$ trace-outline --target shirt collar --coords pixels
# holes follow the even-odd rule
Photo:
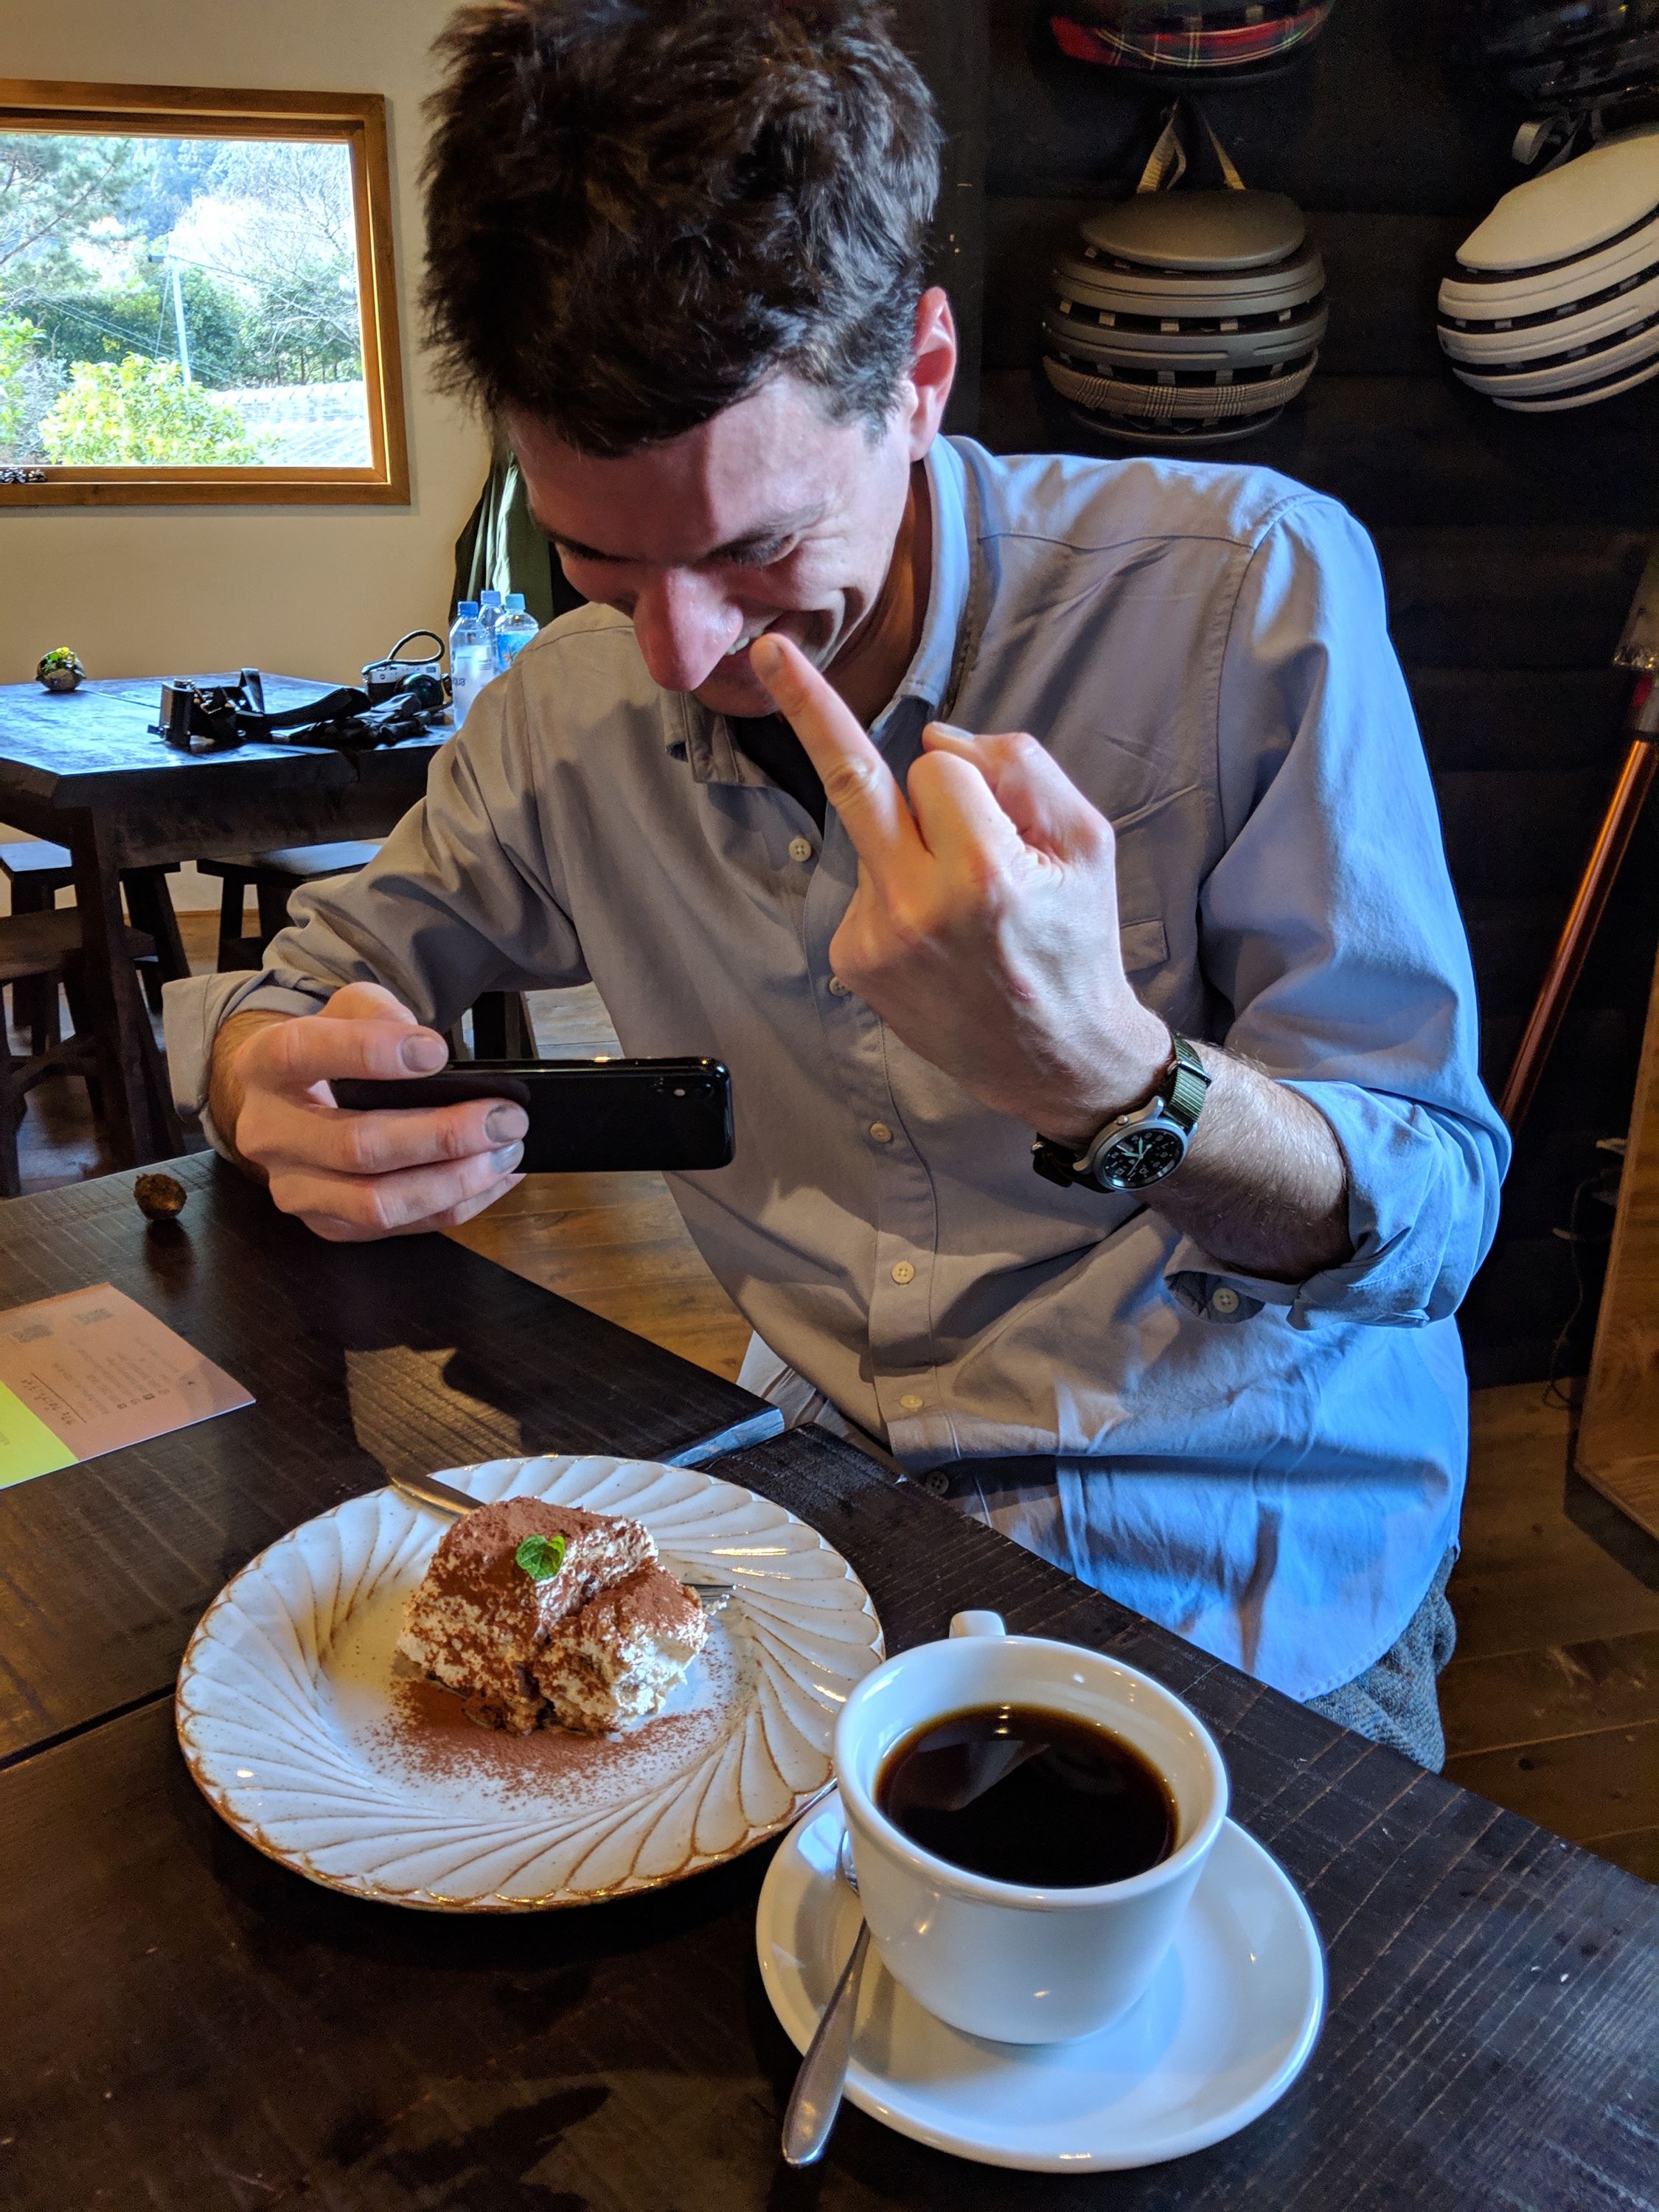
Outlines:
[[[914,714],[898,714],[903,702],[918,701],[931,713],[940,709],[951,696],[958,639],[969,592],[969,554],[964,465],[948,440],[936,439],[924,462],[932,508],[932,560],[928,602],[917,647],[893,696],[872,723],[870,734],[879,747],[901,729],[912,732],[918,726]],[[697,782],[765,784],[769,780],[738,746],[726,718],[708,711],[690,694],[665,693],[665,737],[670,755],[688,761]]]

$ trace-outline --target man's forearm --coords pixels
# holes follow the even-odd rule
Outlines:
[[[237,1165],[246,1173],[261,1182],[267,1180],[264,1170],[244,1158],[235,1146],[235,1132],[244,1101],[244,1088],[235,1066],[237,1050],[256,1031],[293,1018],[270,1008],[252,1008],[233,1015],[220,1025],[214,1036],[210,1073],[208,1107],[216,1130]]]
[[[1176,1171],[1148,1194],[1149,1206],[1220,1261],[1243,1273],[1297,1282],[1347,1260],[1352,1250],[1347,1226],[1347,1172],[1343,1155],[1329,1123],[1302,1095],[1211,1043],[1196,1047],[1212,1079],[1186,1158]]]

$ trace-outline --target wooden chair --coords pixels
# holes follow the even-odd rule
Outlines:
[[[380,852],[379,842],[346,842],[316,846],[212,855],[196,863],[200,872],[220,878],[223,882],[217,960],[219,972],[259,968],[269,943],[288,922],[290,895],[301,884],[358,872]],[[483,995],[473,1008],[473,1059],[485,1060],[536,1058],[538,1050],[527,1003],[522,994],[492,993]],[[253,937],[243,935],[246,894],[251,886],[258,897],[258,927]],[[459,1024],[449,1033],[453,1058],[460,1060],[465,1048]]]
[[[220,973],[259,968],[268,943],[288,924],[290,894],[302,884],[360,871],[380,852],[379,842],[351,841],[312,846],[210,855],[196,862],[200,873],[222,879],[222,886],[216,966]],[[244,908],[248,889],[255,890],[258,919],[254,935],[244,935]]]
[[[55,1030],[57,993],[61,984],[69,1002],[74,1032],[67,1040],[56,1037],[21,1060],[12,1053],[3,1023],[0,1023],[0,1197],[16,1197],[21,1190],[16,1134],[29,1091],[48,1075],[61,1071],[78,1075],[87,1082],[95,1113],[101,1110],[94,1050],[87,1018],[82,986],[80,916],[75,909],[54,909],[0,918],[0,987],[37,986],[51,995]],[[137,961],[155,958],[155,944],[148,933],[131,927],[125,931],[126,951]]]
[[[178,869],[178,864],[127,871],[122,879],[131,924],[152,940],[154,950],[139,969],[151,1012],[161,1012],[162,984],[188,975],[189,967],[165,878]],[[47,840],[31,840],[0,844],[0,872],[10,884],[12,915],[25,915],[53,911],[58,892],[73,887],[72,856],[67,848]],[[32,1050],[38,1054],[58,1038],[57,987],[33,978],[14,988],[13,1007],[15,1025],[30,1032]]]

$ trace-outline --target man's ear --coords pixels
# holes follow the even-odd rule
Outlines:
[[[926,289],[918,304],[908,380],[914,396],[908,428],[908,457],[913,462],[923,458],[936,437],[954,380],[958,355],[957,341],[949,299],[942,286]]]

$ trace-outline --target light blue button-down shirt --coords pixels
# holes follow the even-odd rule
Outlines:
[[[483,990],[596,981],[628,1054],[713,1054],[733,1068],[738,1151],[728,1169],[671,1178],[692,1236],[766,1346],[913,1473],[978,1460],[955,1477],[1004,1527],[1117,1598],[1295,1696],[1315,1696],[1363,1672],[1401,1633],[1455,1534],[1466,1455],[1466,1385],[1453,1312],[1492,1239],[1507,1139],[1477,1079],[1474,988],[1427,775],[1366,536],[1334,503],[1268,471],[1143,459],[997,459],[963,439],[933,450],[933,577],[917,653],[872,734],[902,777],[933,714],[979,732],[1031,731],[1116,828],[1121,950],[1132,986],[1173,1027],[1241,1053],[1312,1100],[1334,1127],[1349,1167],[1351,1260],[1297,1285],[1252,1279],[1173,1231],[1150,1200],[1055,1188],[1032,1171],[1030,1130],[989,1111],[906,1047],[832,975],[827,951],[855,883],[855,855],[833,811],[823,831],[737,748],[723,720],[650,681],[625,618],[594,607],[554,623],[485,694],[434,766],[428,794],[363,874],[305,890],[262,975],[205,978],[169,988],[169,1043],[181,1107],[200,1110],[216,1023],[250,1003],[307,1012],[346,980],[376,978],[442,1027]]]

